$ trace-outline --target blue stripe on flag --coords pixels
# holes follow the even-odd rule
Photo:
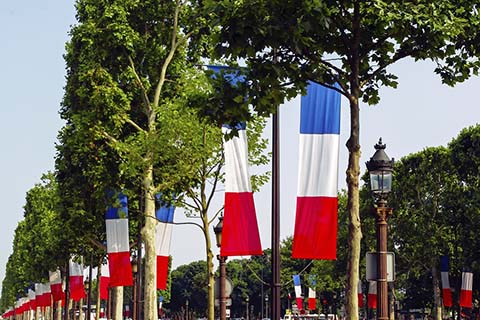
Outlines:
[[[440,271],[443,272],[448,272],[449,264],[449,260],[448,256],[441,256],[440,259]]]
[[[128,203],[127,196],[122,193],[119,193],[117,197],[120,205],[120,207],[109,206],[106,213],[106,219],[121,219],[128,218]]]
[[[307,134],[340,134],[340,93],[334,90],[309,81],[307,89],[307,95],[301,97],[301,108],[300,133]]]
[[[302,285],[300,283],[300,276],[298,275],[293,275],[293,278],[294,286],[298,286]]]
[[[171,223],[173,223],[173,220],[175,207],[173,204],[169,204],[163,203],[162,197],[162,193],[160,193],[156,195],[157,200],[160,204],[160,208],[156,210],[156,218],[162,222]]]
[[[246,122],[240,122],[236,124],[235,127],[238,130],[246,130]],[[223,124],[222,127],[229,129],[233,129],[231,128],[233,127],[227,124]]]

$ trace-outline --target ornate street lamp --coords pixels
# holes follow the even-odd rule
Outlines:
[[[219,254],[218,253],[217,257],[219,261],[220,276],[219,289],[219,298],[220,316],[220,320],[226,320],[226,298],[227,300],[226,293],[226,261],[227,257],[224,257]],[[217,247],[221,247],[222,236],[223,226],[223,216],[220,215],[218,224],[213,228],[216,238]]]
[[[387,207],[387,200],[388,196],[391,191],[393,166],[395,161],[389,158],[385,152],[386,145],[382,144],[382,139],[380,138],[378,144],[375,145],[376,152],[374,154],[366,164],[370,177],[371,189],[372,195],[375,201],[375,207],[374,209],[376,221],[377,251],[377,319],[388,319],[388,294],[387,271],[387,219],[392,213],[393,209]]]

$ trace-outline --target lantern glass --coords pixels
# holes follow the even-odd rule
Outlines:
[[[370,172],[371,191],[375,194],[381,193],[381,194],[385,193],[389,193],[391,191],[392,181],[392,172],[390,171],[386,171],[380,170],[378,171],[374,171]]]

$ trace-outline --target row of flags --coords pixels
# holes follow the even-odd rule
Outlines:
[[[448,256],[440,256],[440,266],[441,276],[443,305],[446,307],[453,307],[452,291],[450,286],[449,277],[449,261]],[[473,277],[473,273],[469,271],[462,271],[462,281],[459,300],[459,306],[466,308],[472,308],[472,293]]]

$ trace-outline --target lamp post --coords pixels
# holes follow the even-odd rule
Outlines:
[[[248,295],[245,299],[246,303],[246,320],[249,320],[249,299]]]
[[[133,285],[133,299],[132,303],[133,305],[133,309],[132,320],[137,320],[137,305],[138,301],[137,294],[137,276],[138,268],[137,261],[137,257],[134,255],[131,262],[133,277],[134,278]]]
[[[385,152],[386,145],[382,144],[382,139],[380,138],[378,143],[374,146],[376,150],[374,154],[366,164],[370,177],[371,189],[372,195],[375,201],[375,207],[374,209],[376,221],[377,251],[377,319],[388,319],[388,294],[387,271],[387,219],[392,213],[392,208],[387,208],[387,198],[391,190],[394,160],[389,158]]]
[[[265,296],[265,318],[267,318],[268,320],[269,316],[269,312],[268,314],[269,306],[269,298],[268,294],[266,295]]]
[[[220,320],[226,320],[226,300],[227,298],[225,293],[226,283],[226,261],[227,257],[221,256],[220,253],[217,257],[219,261],[220,276],[219,287],[219,302],[220,316]],[[218,224],[213,228],[216,238],[217,247],[221,247],[222,234],[223,228],[223,216],[220,216]]]

